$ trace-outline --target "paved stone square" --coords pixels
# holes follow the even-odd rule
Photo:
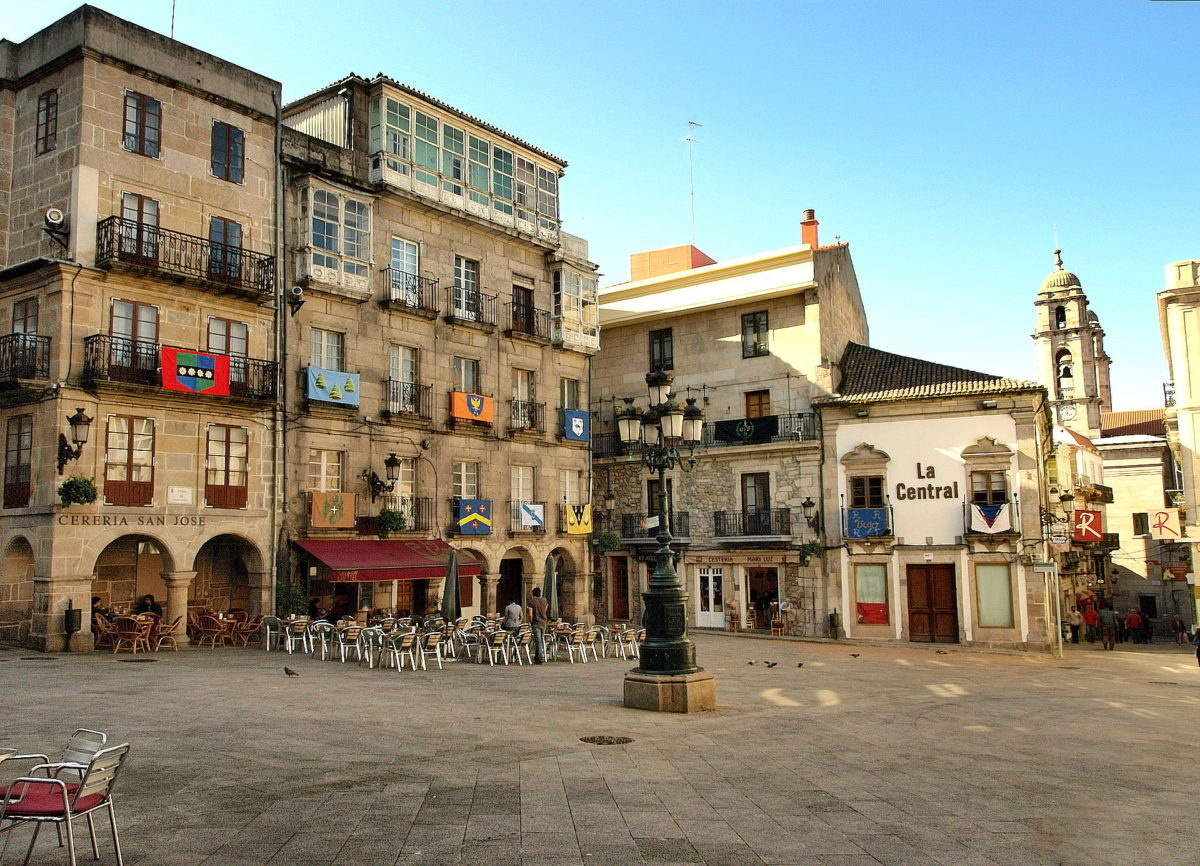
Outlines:
[[[1103,652],[1069,650],[1066,659],[903,647],[884,648],[702,634],[695,637],[701,662],[717,675],[718,711],[696,716],[671,716],[624,709],[619,701],[625,661],[493,668],[462,662],[426,672],[382,670],[257,650],[186,650],[132,665],[128,654],[57,655],[0,648],[0,745],[53,750],[76,726],[95,727],[134,747],[117,797],[127,863],[166,866],[237,864],[714,864],[1021,866],[1025,864],[1166,864],[1194,862],[1196,808],[1195,739],[1200,713],[1200,670],[1187,646]],[[42,835],[32,863],[67,862]],[[628,735],[630,745],[587,745],[585,735]],[[29,830],[16,830],[6,862],[19,862]],[[101,828],[101,863],[116,862]],[[285,677],[285,663],[302,675]]]

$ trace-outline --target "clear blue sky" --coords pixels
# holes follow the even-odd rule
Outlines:
[[[568,159],[563,188],[564,228],[587,238],[607,284],[627,279],[629,253],[690,242],[686,121],[699,121],[695,151],[696,245],[719,261],[798,243],[801,211],[816,208],[823,240],[849,240],[871,325],[871,341],[877,348],[1004,375],[1033,378],[1033,299],[1051,266],[1056,223],[1067,268],[1078,274],[1106,331],[1117,409],[1160,407],[1165,368],[1154,305],[1165,263],[1200,256],[1197,228],[1200,72],[1190,42],[1200,23],[1200,4],[1184,2],[1045,2],[711,2],[497,2],[454,0],[426,3],[343,0],[339,3],[177,0],[176,38],[283,82],[285,98],[295,99],[350,72],[391,75]],[[79,5],[65,0],[7,4],[0,36],[20,41]],[[170,30],[171,0],[99,0],[95,5],[161,33]]]

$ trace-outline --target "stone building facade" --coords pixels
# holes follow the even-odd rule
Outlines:
[[[619,546],[599,557],[596,614],[615,620],[638,619],[656,544],[644,521],[655,513],[658,484],[619,443],[612,420],[614,407],[626,396],[645,406],[645,372],[656,369],[671,370],[679,399],[691,399],[706,412],[704,440],[691,470],[675,469],[666,477],[679,571],[689,598],[689,623],[698,628],[780,630],[799,635],[825,635],[828,604],[822,559],[811,552],[820,542],[821,441],[813,399],[832,390],[835,363],[848,342],[867,340],[866,318],[847,245],[819,245],[817,220],[808,212],[802,225],[802,245],[718,264],[689,247],[633,256],[632,281],[602,289],[600,299],[603,348],[594,365],[595,463],[596,502],[604,504],[598,529]]]
[[[272,420],[274,409],[274,120],[279,84],[86,6],[19,44],[0,42],[0,181],[4,220],[0,225],[1,419],[6,438],[4,503],[0,518],[0,636],[48,649],[63,648],[65,608],[87,608],[94,594],[106,605],[128,607],[145,592],[164,600],[167,617],[184,616],[189,603],[260,610],[269,600],[274,506]],[[61,505],[56,490],[72,474],[94,480],[98,498],[85,504]],[[175,373],[194,366],[196,352],[220,354],[228,365],[211,380]],[[79,408],[90,420],[88,442],[72,448],[65,419]],[[87,616],[73,644],[91,647]],[[173,383],[163,379],[164,358]]]

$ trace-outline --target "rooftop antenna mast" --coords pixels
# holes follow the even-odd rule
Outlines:
[[[695,246],[696,236],[695,200],[694,187],[693,148],[693,143],[703,143],[698,139],[693,138],[693,127],[699,127],[703,125],[693,120],[688,120],[688,134],[683,140],[687,142],[688,146],[689,185],[691,227],[691,244]]]
[[[172,5],[170,27],[170,38],[174,38],[175,17],[176,7],[176,0],[172,0]]]

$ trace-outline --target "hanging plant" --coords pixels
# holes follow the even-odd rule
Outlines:
[[[403,531],[407,528],[407,521],[405,516],[401,511],[382,507],[376,519],[376,529],[378,536],[382,539],[387,539],[391,533]]]
[[[64,508],[74,504],[90,504],[97,499],[97,488],[92,478],[81,475],[73,475],[68,478],[58,487],[57,492]]]
[[[603,552],[607,552],[614,551],[620,548],[621,544],[619,535],[612,531],[607,531],[599,534],[596,538],[596,544],[599,550]]]
[[[802,561],[806,563],[811,558],[823,555],[825,548],[824,543],[818,540],[811,540],[798,546],[798,552]]]

